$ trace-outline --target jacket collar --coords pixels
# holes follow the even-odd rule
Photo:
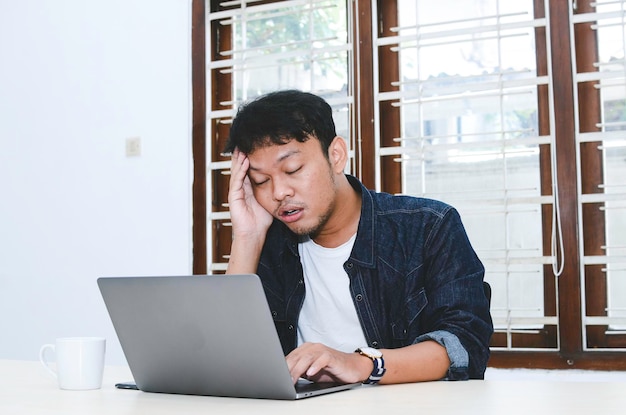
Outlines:
[[[355,242],[349,259],[364,267],[371,268],[375,267],[376,250],[375,237],[375,217],[374,202],[372,194],[359,180],[352,176],[346,175],[349,182],[355,190],[361,194],[361,214]]]

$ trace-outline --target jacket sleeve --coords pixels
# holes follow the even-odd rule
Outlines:
[[[471,245],[458,213],[454,208],[450,208],[433,226],[425,242],[424,255],[426,270],[425,286],[428,304],[425,310],[423,322],[428,329],[427,333],[415,341],[422,341],[427,338],[434,340],[445,346],[452,363],[447,376],[448,380],[483,379],[490,353],[489,344],[493,331],[489,300],[485,292],[484,279],[484,268]],[[466,362],[463,357],[463,349],[466,353]]]

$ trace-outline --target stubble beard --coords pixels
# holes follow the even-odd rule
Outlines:
[[[314,239],[318,237],[328,222],[332,214],[335,209],[336,191],[336,183],[335,178],[333,175],[332,170],[329,169],[330,184],[333,190],[333,197],[328,204],[325,211],[320,215],[318,216],[316,224],[307,228],[293,229],[292,230],[295,234],[301,237],[307,236],[311,239]]]

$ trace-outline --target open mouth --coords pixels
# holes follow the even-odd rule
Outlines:
[[[299,219],[303,212],[303,208],[293,207],[286,207],[280,209],[278,213],[278,217],[283,221],[288,223],[293,222]]]
[[[299,210],[301,209],[294,209],[290,210],[287,210],[282,212],[282,215],[285,216],[291,216],[296,214],[301,211]]]

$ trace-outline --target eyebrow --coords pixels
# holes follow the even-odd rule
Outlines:
[[[291,156],[302,152],[298,149],[294,149],[286,152],[278,157],[278,158],[274,164],[275,165],[281,162]],[[258,171],[259,169],[255,167],[251,165],[250,164],[249,169],[254,171]]]

